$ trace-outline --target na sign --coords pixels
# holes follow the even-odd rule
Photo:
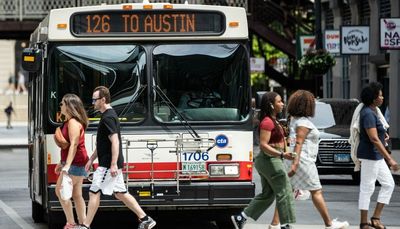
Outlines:
[[[380,21],[380,48],[383,49],[400,49],[400,18],[381,18]]]

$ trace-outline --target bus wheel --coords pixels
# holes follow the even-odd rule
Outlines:
[[[62,222],[65,222],[65,218],[63,221],[61,218],[63,212],[61,211],[54,211],[48,210],[47,217],[48,229],[56,229],[63,228],[63,226],[64,226]]]
[[[235,227],[232,222],[230,216],[231,215],[227,216],[226,216],[222,218],[215,220],[217,225],[219,229],[232,228],[234,228]]]
[[[34,201],[32,201],[32,218],[35,223],[40,223],[44,222],[44,211],[43,206]]]

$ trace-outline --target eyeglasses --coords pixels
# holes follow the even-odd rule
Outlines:
[[[92,104],[93,104],[98,100],[102,98],[92,98]]]

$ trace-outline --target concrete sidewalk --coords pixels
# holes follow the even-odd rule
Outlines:
[[[28,127],[26,122],[13,122],[12,125],[13,129],[6,129],[6,123],[4,122],[0,122],[0,148],[24,148],[28,147]]]

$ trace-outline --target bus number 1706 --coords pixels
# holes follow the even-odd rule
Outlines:
[[[183,161],[207,161],[209,159],[209,155],[208,152],[203,152],[198,151],[194,152],[186,152],[182,153],[183,157]]]

